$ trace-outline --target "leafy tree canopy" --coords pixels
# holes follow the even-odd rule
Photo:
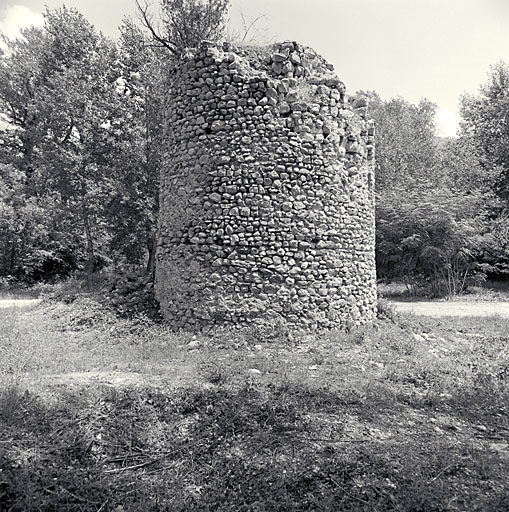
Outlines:
[[[425,98],[417,105],[412,104],[401,98],[396,98],[385,102],[375,91],[367,93],[369,98],[370,114],[376,124],[376,174],[377,190],[389,189],[395,186],[407,184],[423,177],[430,178],[430,172],[436,167],[437,157],[435,141],[435,125],[434,118],[436,110],[436,106]]]
[[[156,27],[149,11],[150,7],[149,3],[145,1],[143,5],[137,0],[136,1],[142,22],[150,31],[155,41],[175,55],[179,55],[185,48],[197,46],[203,40],[217,41],[224,35],[227,16],[230,0],[161,0],[161,12],[162,28]]]
[[[509,66],[503,62],[499,62],[491,68],[487,82],[481,86],[477,95],[466,94],[461,99],[461,113],[463,120],[461,124],[462,136],[471,140],[472,144],[476,147],[481,157],[483,167],[489,170],[499,165],[503,170],[497,188],[499,195],[509,201]]]

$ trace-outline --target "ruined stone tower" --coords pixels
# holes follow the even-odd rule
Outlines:
[[[166,131],[165,162],[161,178],[159,234],[155,290],[165,319],[176,328],[196,329],[214,325],[282,321],[294,326],[314,328],[361,324],[374,318],[376,307],[374,208],[374,127],[366,118],[366,99],[346,99],[344,85],[332,71],[333,67],[311,49],[290,41],[263,48],[232,48],[204,42],[198,49],[188,51],[170,74],[166,108]]]

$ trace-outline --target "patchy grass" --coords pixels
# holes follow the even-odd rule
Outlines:
[[[507,488],[509,452],[509,320],[498,318],[447,319],[404,317],[347,333],[333,331],[315,336],[256,328],[245,332],[221,331],[198,336],[174,333],[141,317],[121,320],[90,298],[78,298],[71,304],[51,303],[29,311],[0,311],[0,380],[0,500],[8,511],[152,511],[495,511],[509,510]]]
[[[32,285],[25,284],[21,284],[15,281],[11,281],[4,278],[0,277],[0,300],[27,299],[33,299],[40,298],[55,288],[55,285],[40,283]]]
[[[165,363],[181,359],[184,353],[179,345],[190,340],[190,335],[177,336],[164,327],[153,324],[143,317],[126,320],[120,319],[102,305],[89,298],[80,298],[74,304],[55,303],[47,304],[27,312],[12,309],[0,310],[0,321],[5,328],[0,331],[0,374],[20,373],[23,377],[35,378],[50,374],[65,374],[77,372],[128,371],[155,373],[159,367],[164,368]]]
[[[382,282],[378,283],[378,290],[381,296],[399,301],[410,301],[432,300],[441,301],[445,300],[452,301],[462,301],[477,302],[490,301],[494,302],[505,301],[509,301],[509,281],[487,281],[478,285],[470,285],[462,294],[452,297],[431,297],[428,290],[424,287],[414,286],[408,286],[401,282]]]

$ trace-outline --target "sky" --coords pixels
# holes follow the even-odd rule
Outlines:
[[[352,93],[358,90],[374,90],[385,100],[399,96],[415,104],[425,97],[437,104],[437,135],[454,136],[459,122],[459,103],[462,93],[476,94],[481,84],[486,82],[490,67],[501,60],[509,61],[509,0],[232,0],[230,11],[230,33],[243,33],[243,26],[260,17],[255,31],[251,31],[248,37],[254,36],[257,42],[264,43],[291,39],[312,47],[334,65],[336,72]],[[124,15],[136,16],[135,0],[66,0],[65,5],[79,9],[99,30],[111,37],[118,38],[118,28]],[[62,0],[0,0],[0,30],[10,37],[16,37],[19,26],[41,23],[45,5],[54,9],[62,4]]]

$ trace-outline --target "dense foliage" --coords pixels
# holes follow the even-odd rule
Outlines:
[[[501,166],[502,171],[496,187],[500,196],[509,201],[509,120],[507,115],[509,107],[509,66],[502,61],[491,67],[490,75],[487,82],[481,86],[478,95],[464,95],[461,100],[462,128],[462,137],[471,140],[481,158],[482,165],[488,170],[493,164]]]
[[[427,100],[423,100],[417,105],[411,104],[401,98],[396,98],[389,101],[383,101],[376,92],[368,93],[369,100],[370,114],[376,121],[376,185],[378,191],[392,188],[395,185],[428,176],[430,170],[435,168],[437,157],[434,136],[434,118],[436,106]]]
[[[54,10],[46,10],[44,27],[24,30],[22,38],[6,42],[7,48],[0,58],[0,275],[30,282],[65,277],[77,271],[84,271],[89,275],[106,266],[120,268],[126,265],[145,265],[148,273],[152,273],[155,260],[155,238],[158,204],[158,178],[162,152],[163,76],[172,54],[167,47],[158,47],[146,33],[129,19],[124,20],[119,41],[115,42],[102,35],[76,10],[64,7]],[[176,40],[177,34],[174,24],[192,14],[192,18],[178,34],[182,44],[206,37],[218,37],[224,25],[227,1],[167,0],[163,4],[166,35]]]
[[[138,4],[143,27],[125,18],[116,43],[102,35],[75,9],[46,10],[44,27],[25,29],[21,39],[6,42],[7,48],[0,57],[0,276],[31,282],[61,278],[84,270],[88,275],[107,266],[114,269],[144,265],[149,276],[153,273],[158,205],[158,178],[163,148],[162,132],[164,75],[170,61],[186,47],[196,45],[200,39],[220,39],[224,29],[229,0],[163,0],[160,6],[162,26],[153,25],[149,3]],[[433,293],[458,294],[471,282],[489,275],[500,276],[509,275],[508,201],[509,197],[509,126],[507,119],[509,88],[509,68],[502,62],[493,67],[488,82],[480,88],[479,94],[462,97],[463,126],[459,139],[440,139],[435,136],[435,105],[423,98],[416,106],[399,97],[385,102],[376,92],[369,92],[370,111],[377,124],[377,260],[379,277],[403,280],[413,286],[425,285]]]
[[[418,289],[434,295],[457,295],[471,284],[484,280],[487,275],[502,277],[508,274],[509,267],[507,235],[507,206],[501,186],[505,172],[500,160],[489,158],[472,136],[464,134],[456,139],[441,139],[435,136],[434,116],[436,107],[425,99],[415,106],[400,98],[384,102],[376,93],[369,93],[372,114],[377,124],[377,212],[377,270],[380,278],[403,280],[414,293]]]
[[[117,148],[116,130],[123,120],[123,97],[117,86],[120,70],[117,46],[103,36],[78,12],[64,8],[54,11],[46,11],[44,28],[32,28],[24,32],[25,40],[10,42],[0,70],[0,100],[3,112],[9,124],[7,129],[1,132],[1,159],[21,174],[16,195],[7,200],[6,207],[12,205],[12,198],[24,197],[30,215],[40,212],[35,221],[46,229],[35,238],[27,254],[32,261],[32,273],[26,270],[26,258],[19,258],[23,253],[24,237],[10,237],[10,253],[18,255],[8,272],[25,279],[34,277],[33,272],[43,272],[50,263],[59,260],[61,251],[69,253],[76,269],[80,261],[89,274],[110,260],[108,247],[111,237],[108,227],[110,210],[108,206],[116,192],[116,171],[111,158]],[[14,218],[8,230],[20,230]],[[56,267],[56,274],[64,270]]]
[[[422,187],[411,189],[395,188],[383,194],[378,206],[377,219],[377,229],[378,239],[377,252],[379,273],[386,277],[403,279],[410,286],[417,284],[427,284],[434,295],[448,294],[455,295],[462,292],[469,283],[481,280],[485,277],[485,272],[495,270],[491,265],[480,261],[480,256],[487,243],[489,206],[484,195],[480,193],[467,194],[454,192],[447,188],[427,188]]]

